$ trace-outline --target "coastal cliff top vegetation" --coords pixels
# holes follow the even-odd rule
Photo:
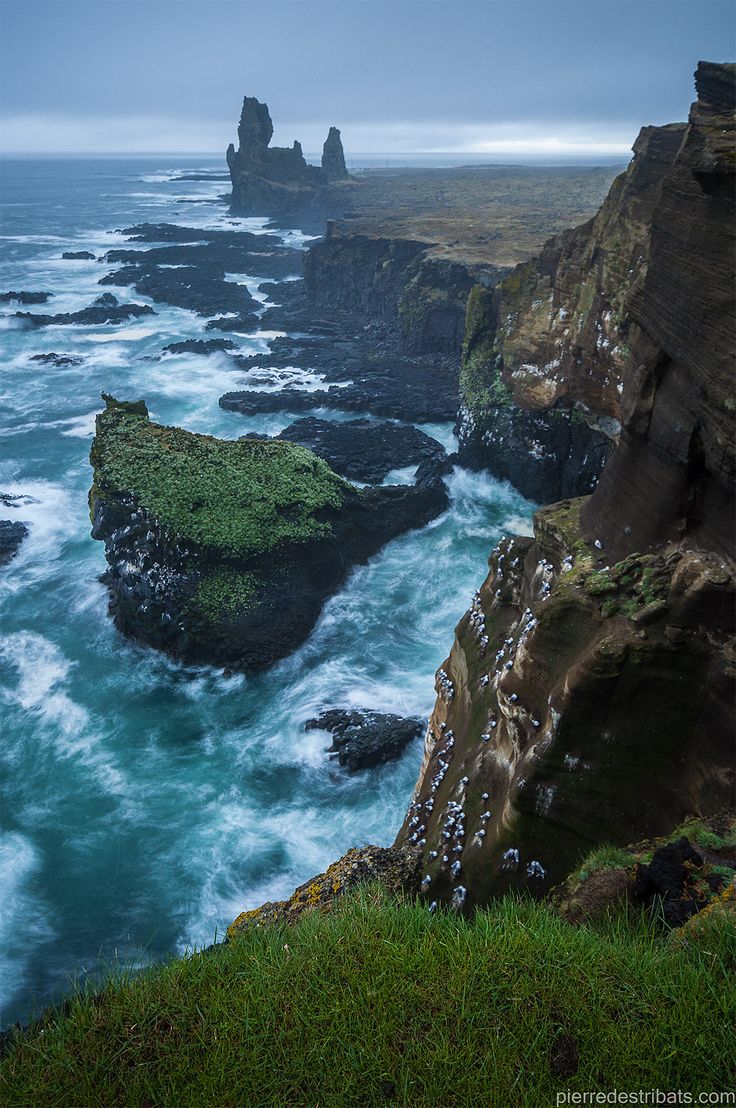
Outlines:
[[[626,158],[621,158],[621,164],[602,167],[564,166],[469,166],[439,169],[386,168],[359,175],[351,218],[338,220],[338,232],[365,234],[372,237],[406,238],[428,244],[433,256],[475,265],[512,266],[536,254],[550,236],[581,223],[595,215],[615,178],[625,166]]]
[[[423,905],[391,899],[379,886],[363,886],[328,914],[308,913],[296,925],[247,928],[228,944],[112,981],[98,995],[82,995],[19,1038],[0,1070],[5,1103],[16,1105],[234,1105],[538,1105],[555,1104],[556,1092],[657,1087],[723,1091],[733,1082],[733,1024],[736,1013],[736,930],[711,917],[685,937],[665,931],[654,917],[622,911],[576,928],[542,903],[507,897],[468,920],[443,910],[431,916]]]
[[[89,502],[99,497],[134,496],[138,504],[179,537],[202,548],[214,550],[226,557],[243,558],[258,556],[290,543],[301,543],[324,536],[331,528],[324,514],[339,508],[352,487],[311,451],[289,442],[248,440],[228,441],[150,422],[145,404],[120,403],[106,396],[107,408],[98,416],[91,458],[96,477]]]

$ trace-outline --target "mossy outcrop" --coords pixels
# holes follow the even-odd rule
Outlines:
[[[316,910],[329,912],[345,893],[362,884],[377,883],[389,894],[414,893],[418,886],[418,851],[409,847],[386,848],[370,845],[365,847],[351,849],[323,873],[313,877],[298,887],[287,900],[266,903],[254,909],[241,913],[228,928],[228,938],[235,939],[244,929],[275,924],[293,924],[305,913]]]
[[[446,507],[447,495],[441,479],[427,485],[359,490],[333,472],[326,463],[304,447],[284,441],[225,441],[150,422],[144,402],[124,403],[105,396],[107,407],[99,416],[91,456],[95,476],[89,499],[94,537],[105,540],[112,614],[121,631],[183,659],[247,669],[259,669],[294,650],[308,635],[326,598],[342,583],[353,564],[364,560],[391,538],[413,526],[422,526]]]

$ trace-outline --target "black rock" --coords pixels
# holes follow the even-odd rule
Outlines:
[[[322,712],[320,716],[305,723],[305,730],[317,729],[331,732],[334,740],[328,751],[343,767],[352,772],[382,764],[399,757],[411,741],[420,736],[424,728],[424,721],[414,718],[407,718],[365,710],[344,710],[335,709]]]
[[[229,331],[235,333],[248,333],[256,330],[259,326],[259,320],[258,316],[252,313],[242,313],[232,316],[223,316],[208,320],[204,330]]]
[[[18,549],[28,533],[28,527],[20,521],[0,520],[0,565],[7,565],[17,553]]]
[[[15,317],[24,321],[31,327],[38,327],[50,325],[93,325],[114,324],[145,315],[155,314],[152,307],[135,303],[121,304],[113,294],[106,293],[95,300],[91,306],[76,312],[53,315],[39,315],[23,312],[16,312]]]
[[[0,303],[4,303],[17,302],[23,304],[37,304],[46,303],[53,294],[46,292],[14,291],[11,291],[0,294]]]
[[[528,411],[510,403],[502,403],[493,408],[482,425],[466,422],[461,425],[459,453],[462,465],[475,469],[487,469],[496,477],[509,480],[524,496],[546,504],[570,497],[589,494],[595,487],[605,464],[614,447],[613,441],[602,432],[593,429],[571,409],[558,408],[542,411]]]
[[[57,367],[74,366],[82,364],[84,360],[82,356],[58,354],[55,352],[32,355],[29,360],[40,363],[53,365]]]
[[[95,254],[89,251],[82,250],[80,251],[67,251],[62,253],[62,259],[67,260],[95,260]]]
[[[337,127],[331,126],[324,144],[321,162],[322,168],[329,181],[342,180],[349,176],[346,166],[340,131]]]
[[[180,354],[185,353],[200,355],[206,355],[218,351],[226,351],[237,348],[237,344],[229,339],[212,339],[204,340],[190,339],[170,344],[163,348],[162,353]]]
[[[678,927],[694,914],[706,906],[708,897],[704,898],[695,891],[692,884],[693,871],[702,869],[704,859],[693,847],[685,836],[656,850],[653,855],[651,863],[639,865],[636,870],[631,896],[634,902],[650,904],[658,898],[661,902],[665,922],[671,927]]]
[[[297,420],[281,432],[278,437],[304,446],[328,462],[332,469],[349,479],[369,483],[380,483],[392,469],[430,461],[439,462],[446,456],[441,444],[415,427],[366,419],[337,422],[311,417]]]

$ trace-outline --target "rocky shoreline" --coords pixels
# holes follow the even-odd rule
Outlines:
[[[736,580],[731,527],[734,477],[733,406],[729,399],[734,313],[722,290],[733,287],[733,171],[722,136],[733,135],[732,68],[700,63],[689,123],[642,129],[630,167],[614,181],[597,215],[515,255],[501,229],[463,246],[430,232],[431,223],[356,214],[364,185],[345,178],[334,133],[317,177],[297,149],[270,149],[271,122],[264,105],[245,101],[239,154],[231,147],[232,209],[321,228],[336,195],[345,208],[307,251],[286,247],[276,235],[141,223],[123,232],[146,249],[108,250],[99,261],[121,266],[99,280],[200,314],[207,330],[234,336],[169,343],[160,354],[219,352],[248,382],[218,401],[228,412],[306,414],[272,439],[250,434],[234,443],[151,423],[144,403],[108,400],[97,422],[90,503],[94,537],[105,542],[110,612],[121,632],[184,661],[254,672],[288,655],[308,638],[326,598],[389,539],[438,517],[448,505],[444,478],[455,463],[490,471],[541,503],[533,538],[508,537],[491,553],[488,576],[472,598],[438,678],[421,773],[395,849],[415,859],[422,880],[413,887],[433,900],[471,909],[514,887],[544,893],[571,873],[583,849],[664,834],[693,814],[706,816],[729,805],[733,794],[734,606]],[[64,317],[17,313],[26,326],[116,321],[155,310],[104,295],[86,310]],[[399,749],[384,729],[366,754],[350,752],[352,720],[334,717],[332,752],[352,770]],[[413,424],[458,421],[457,458]],[[268,353],[243,356],[236,336],[289,331],[271,340]],[[318,387],[258,387],[278,373],[310,375]],[[255,273],[263,280],[257,296],[227,275]],[[416,468],[412,484],[382,485],[394,469]],[[319,407],[361,417],[334,423],[313,415]],[[46,293],[7,293],[14,301]]]

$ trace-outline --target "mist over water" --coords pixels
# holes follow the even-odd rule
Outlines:
[[[0,516],[26,521],[31,531],[15,559],[0,572],[0,701],[3,713],[0,968],[3,1024],[27,1017],[70,986],[114,962],[134,967],[215,939],[241,910],[283,896],[355,844],[390,844],[403,817],[421,761],[420,740],[398,762],[350,777],[328,762],[324,732],[303,732],[303,722],[324,708],[354,706],[425,716],[432,709],[434,672],[449,651],[454,626],[484,575],[485,560],[502,532],[529,530],[531,506],[506,484],[457,468],[448,480],[451,509],[427,527],[400,537],[355,572],[326,606],[309,642],[275,668],[253,677],[185,667],[119,636],[107,615],[103,545],[90,539],[87,494],[91,478],[88,455],[102,389],[123,398],[144,397],[154,419],[232,439],[253,430],[275,434],[295,418],[286,412],[246,418],[218,408],[218,396],[231,388],[263,385],[233,367],[226,354],[158,356],[166,344],[203,334],[204,320],[187,311],[154,304],[156,314],[115,327],[50,327],[31,332],[16,327],[13,304],[3,306],[0,331],[3,353],[0,491],[25,498]],[[222,162],[166,159],[11,161],[4,163],[3,265],[0,288],[54,292],[48,304],[27,309],[50,314],[85,307],[103,291],[97,283],[112,265],[61,260],[62,250],[103,251],[126,242],[116,230],[143,221],[264,230],[265,220],[233,220],[215,199],[226,188],[223,181],[171,182],[172,172],[222,169]],[[81,365],[60,368],[30,361],[32,354],[52,352],[83,357]],[[258,338],[234,337],[244,352],[268,350],[268,334]],[[431,425],[424,428],[452,448],[452,427]],[[151,302],[129,289],[114,289],[120,301]],[[318,388],[318,376],[294,374],[300,387]],[[306,235],[285,231],[284,242],[305,247]],[[282,388],[291,376],[273,373],[267,385]],[[255,288],[258,274],[229,277]],[[278,303],[278,284],[271,284],[267,299]],[[399,470],[394,480],[411,480],[412,470]],[[355,418],[355,413],[323,413],[328,418]]]

